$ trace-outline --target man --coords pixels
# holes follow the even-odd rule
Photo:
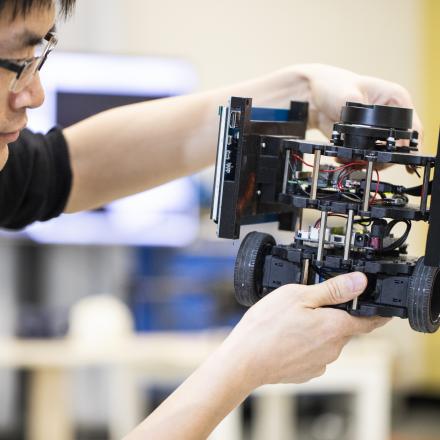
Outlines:
[[[338,117],[340,107],[346,100],[413,107],[408,91],[398,85],[327,66],[315,65],[293,66],[247,82],[204,93],[132,105],[108,111],[61,131],[57,128],[44,136],[22,131],[26,124],[26,110],[43,104],[44,95],[39,79],[39,72],[56,39],[54,34],[55,8],[54,0],[0,0],[0,170],[0,227],[20,228],[36,220],[45,220],[60,214],[98,207],[114,199],[138,192],[178,177],[195,172],[213,163],[217,128],[217,107],[232,95],[253,97],[255,105],[286,107],[293,98],[310,102],[311,126],[327,132]],[[366,279],[363,274],[355,273],[337,277],[315,286],[284,286],[252,307],[220,347],[151,415],[125,439],[205,439],[218,423],[255,388],[263,384],[281,382],[302,382],[323,374],[327,364],[335,360],[351,336],[371,331],[387,321],[381,318],[355,318],[342,311],[321,306],[342,303],[353,299],[365,289]],[[59,0],[65,15],[72,9],[75,0]]]

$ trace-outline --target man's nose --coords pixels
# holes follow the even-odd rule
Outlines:
[[[44,101],[45,97],[44,91],[40,79],[38,71],[33,77],[31,81],[24,89],[17,93],[10,92],[10,105],[13,110],[21,110],[27,108],[36,108],[42,105]]]

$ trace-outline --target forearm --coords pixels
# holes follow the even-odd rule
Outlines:
[[[146,439],[171,440],[179,439],[184,440],[197,440],[206,439],[210,433],[223,418],[234,408],[241,403],[252,390],[252,386],[244,378],[249,377],[246,371],[247,364],[239,357],[243,347],[233,347],[227,339],[224,344],[209,358],[170,396],[141,424],[132,432],[123,439],[126,440],[142,440]]]
[[[112,200],[156,186],[178,177],[196,172],[214,162],[218,127],[218,106],[226,103],[230,96],[248,96],[253,98],[254,105],[288,108],[290,99],[309,100],[309,82],[305,68],[294,67],[275,72],[264,77],[216,90],[192,95],[158,100],[118,108],[97,115],[66,129],[65,133],[69,146],[74,179],[71,193],[66,210],[72,212],[100,206]]]
[[[285,382],[300,383],[322,374],[326,366],[338,357],[343,347],[352,336],[370,331],[386,322],[385,318],[356,318],[341,310],[329,307],[320,308],[325,305],[333,305],[351,301],[365,289],[367,280],[364,274],[350,273],[333,278],[317,285],[286,285],[267,295],[249,309],[221,346],[156,410],[124,440],[144,440],[148,439],[167,440],[197,440],[206,439],[215,426],[234,408],[244,400],[254,389],[263,384]]]

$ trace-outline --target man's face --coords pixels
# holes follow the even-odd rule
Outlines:
[[[4,166],[8,156],[8,144],[15,141],[18,137],[19,131],[23,129],[27,123],[26,108],[33,108],[41,106],[44,100],[44,93],[37,73],[32,80],[22,91],[16,93],[10,92],[10,86],[16,75],[15,73],[0,67],[0,171]],[[0,17],[0,59],[21,60],[33,57],[38,43],[54,25],[55,13],[55,8],[41,8],[35,7],[25,17],[19,16],[12,21],[9,9],[4,10]]]

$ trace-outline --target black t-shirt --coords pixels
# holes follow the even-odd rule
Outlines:
[[[45,135],[32,133],[28,130],[23,130],[18,140],[14,143],[9,144],[9,158],[0,174],[0,227],[11,229],[20,229],[36,221],[48,220],[61,214],[67,202],[71,187],[72,175],[67,144],[60,128],[55,128]]]

